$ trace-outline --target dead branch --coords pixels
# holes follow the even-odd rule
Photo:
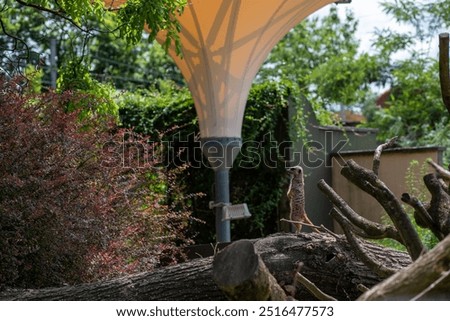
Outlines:
[[[341,170],[341,174],[354,184],[375,198],[382,206],[391,219],[399,233],[402,240],[413,260],[416,260],[425,250],[416,230],[414,228],[400,202],[384,183],[378,177],[374,172],[359,165],[354,160],[349,160]]]
[[[333,297],[321,291],[316,285],[301,274],[301,273],[297,272],[295,276],[295,280],[301,284],[306,288],[318,299],[322,301],[338,301]]]
[[[364,293],[368,291],[370,289],[368,288],[362,284],[358,284],[357,287],[358,290],[362,293]]]
[[[449,270],[444,273],[435,281],[431,284],[425,289],[420,293],[413,298],[412,297],[411,301],[415,301],[419,300],[429,293],[447,278],[450,276],[450,270]]]
[[[353,249],[357,257],[368,267],[374,272],[383,278],[390,276],[398,271],[385,266],[375,259],[371,257],[370,253],[364,250],[356,238],[353,234],[353,229],[351,223],[334,207],[329,214],[340,224],[349,243]]]
[[[254,244],[256,252],[263,260],[270,272],[277,280],[279,284],[293,284],[293,267],[298,262],[304,262],[301,273],[317,285],[322,291],[340,300],[354,300],[362,294],[357,288],[358,283],[370,288],[379,283],[382,279],[357,259],[344,237],[340,236],[336,238],[324,233],[302,233],[297,235],[289,234],[278,234],[250,241]],[[213,280],[212,256],[205,258],[197,258],[189,262],[157,269],[151,272],[135,274],[107,281],[54,288],[38,289],[3,289],[0,293],[0,300],[43,300],[98,301],[102,300],[115,301],[150,301],[154,300],[165,301],[191,301],[226,300],[225,296]],[[361,242],[364,248],[385,265],[397,270],[405,267],[411,264],[411,258],[405,253],[382,247],[373,243]],[[296,299],[309,300],[314,300],[313,296],[303,287],[298,287],[296,295]]]
[[[408,193],[403,193],[401,199],[404,202],[414,208],[414,217],[417,224],[421,227],[430,229],[436,237],[441,240],[445,237],[430,215],[422,202],[415,197],[411,197]]]
[[[363,231],[358,230],[354,230],[355,233],[361,237],[375,239],[390,238],[402,243],[402,240],[398,232],[394,227],[373,222],[361,216],[352,209],[334,190],[331,186],[329,186],[323,179],[318,182],[318,187],[328,198],[333,204],[350,222]]]
[[[397,140],[398,137],[394,137],[390,139],[385,143],[380,145],[376,148],[374,155],[372,169],[376,176],[377,175],[378,177],[378,173],[380,164],[380,159],[382,151],[393,146]]]
[[[279,220],[282,221],[294,224],[299,224],[312,228],[315,232],[320,233],[320,230],[323,230],[323,227],[298,221],[295,221],[282,218],[282,219]]]
[[[429,207],[426,211],[429,213],[431,218],[440,231],[445,236],[450,234],[450,196],[443,187],[438,180],[437,175],[433,173],[434,174],[428,174],[424,176],[424,182],[427,188],[432,195]]]
[[[444,178],[442,179],[450,180],[450,171],[449,171],[445,169],[441,166],[432,160],[427,160],[428,164],[430,164],[436,171],[439,175],[439,177]]]

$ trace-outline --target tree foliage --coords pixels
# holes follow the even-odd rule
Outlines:
[[[436,145],[447,146],[449,141],[448,128],[449,124],[448,117],[443,104],[439,84],[439,72],[437,58],[426,51],[422,50],[421,43],[431,41],[431,38],[438,39],[438,34],[444,28],[449,26],[450,18],[445,10],[450,5],[450,1],[444,0],[429,2],[420,2],[405,0],[397,0],[383,3],[385,12],[401,23],[412,27],[410,32],[402,33],[393,30],[381,29],[377,31],[374,47],[388,75],[386,83],[388,98],[383,106],[368,105],[365,111],[369,126],[380,128],[380,140],[399,135],[401,145],[412,146]]]
[[[385,1],[382,3],[384,8],[385,13],[392,15],[396,20],[402,23],[412,25],[415,30],[415,35],[420,40],[435,36],[437,32],[442,31],[443,28],[448,28],[450,25],[450,16],[449,18],[450,2],[447,0],[425,1],[401,0],[388,1],[390,2]]]
[[[407,146],[428,145],[446,145],[449,137],[447,134],[448,117],[442,102],[439,83],[438,66],[437,61],[432,59],[418,57],[420,58],[408,60],[398,62],[398,67],[392,71],[392,86],[389,92],[389,98],[386,104],[383,108],[373,108],[365,112],[368,117],[368,124],[382,129],[379,135],[380,140],[384,140],[390,137],[399,136],[402,144]]]
[[[173,19],[183,10],[186,0],[130,1],[119,9],[109,10],[109,6],[105,8],[100,0],[92,1],[23,1],[7,0],[0,9],[1,30],[0,35],[1,64],[2,72],[11,76],[17,73],[23,73],[24,68],[29,64],[45,71],[44,80],[50,86],[50,41],[56,39],[57,49],[57,68],[65,68],[70,64],[89,70],[92,77],[103,82],[111,82],[118,88],[138,86],[147,86],[166,73],[172,74],[178,82],[182,81],[174,65],[162,49],[157,45],[152,44],[156,31],[168,30],[168,41],[175,41],[178,45],[178,21]],[[149,34],[143,31],[144,23],[153,31]]]

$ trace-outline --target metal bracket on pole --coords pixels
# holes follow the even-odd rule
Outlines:
[[[246,203],[242,203],[244,204],[229,205],[222,207],[223,217],[222,221],[223,220],[236,220],[243,219],[251,217],[251,215],[248,209],[248,207]]]
[[[212,209],[221,207],[222,209],[222,221],[227,221],[243,219],[251,217],[251,213],[249,212],[248,207],[246,203],[233,205],[229,203],[224,203],[222,202],[218,203],[214,203],[214,201],[210,201],[209,204],[209,208]]]

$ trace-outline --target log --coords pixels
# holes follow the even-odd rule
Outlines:
[[[286,295],[275,279],[270,273],[259,255],[255,253],[253,243],[247,240],[240,240],[230,245],[222,251],[218,253],[213,262],[213,278],[218,286],[230,300],[275,301],[282,301],[286,300]]]
[[[359,300],[450,300],[450,234],[434,248],[430,251],[426,253],[409,266],[393,275],[360,296]]]
[[[178,300],[182,301],[193,300],[226,300],[225,296],[215,284],[211,276],[212,258],[203,258],[181,264],[160,269],[150,272],[141,273],[106,281],[55,288],[33,289],[10,289],[0,293],[0,300],[41,301],[135,301],[155,301]]]
[[[303,233],[298,235],[290,234],[277,234],[264,238],[250,241],[254,244],[255,251],[262,259],[266,266],[281,286],[294,284],[295,270],[299,262],[303,263],[301,273],[317,286],[323,292],[339,300],[355,300],[362,294],[358,289],[361,285],[370,288],[383,280],[357,259],[344,237],[336,237],[323,233]],[[91,301],[108,300],[126,301],[131,300],[139,301],[170,300],[194,300],[198,301],[217,300],[226,300],[226,297],[213,280],[212,257],[195,259],[189,262],[163,268],[151,272],[141,273],[107,281],[56,288],[36,289],[11,289],[0,292],[0,300],[87,300]],[[400,269],[412,263],[410,257],[405,253],[392,250],[367,242],[361,242],[361,246],[384,265],[394,269]],[[299,300],[315,300],[308,290],[299,286],[295,298]]]

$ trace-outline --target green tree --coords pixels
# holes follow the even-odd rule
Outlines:
[[[359,53],[359,40],[354,36],[358,26],[358,22],[352,12],[347,10],[344,18],[340,18],[336,7],[331,7],[329,14],[323,17],[314,17],[306,20],[293,29],[273,50],[258,75],[258,81],[263,81],[269,79],[288,79],[299,85],[304,95],[317,107],[329,107],[333,105],[348,106],[362,103],[370,89],[370,84],[383,81],[382,69],[377,58],[366,53]]]
[[[164,0],[152,1],[132,0],[112,13],[100,0],[92,1],[79,0],[73,1],[38,1],[6,0],[0,11],[0,35],[1,67],[4,73],[11,75],[24,70],[30,64],[38,68],[46,67],[44,81],[49,84],[49,72],[50,40],[57,39],[58,67],[71,63],[72,67],[83,64],[81,69],[87,68],[92,76],[102,81],[113,82],[116,87],[124,89],[124,83],[139,85],[148,85],[164,73],[169,73],[178,82],[182,81],[174,65],[159,46],[152,44],[157,32],[162,29],[168,30],[168,42],[175,41],[179,46],[177,34],[180,24],[173,18],[182,10],[186,0]],[[143,32],[145,24],[153,31],[149,33]]]
[[[448,28],[450,25],[450,1],[446,0],[425,1],[403,0],[395,0],[393,1],[385,1],[382,3],[385,13],[392,15],[398,22],[407,24],[413,26],[415,30],[414,36],[421,40],[433,37],[443,28]]]
[[[399,136],[401,145],[412,146],[435,145],[447,146],[450,138],[449,131],[449,117],[444,107],[441,96],[440,89],[438,63],[436,57],[431,56],[429,52],[421,50],[419,44],[424,41],[429,41],[433,38],[437,39],[442,27],[448,27],[450,23],[449,11],[450,1],[446,0],[434,1],[429,3],[404,0],[398,0],[383,3],[384,11],[399,22],[412,27],[410,32],[402,33],[392,30],[384,29],[378,30],[374,46],[388,74],[386,83],[389,95],[387,102],[380,108],[373,105],[365,110],[369,126],[380,128],[379,139],[384,140],[389,137]],[[400,58],[393,58],[400,53]]]

